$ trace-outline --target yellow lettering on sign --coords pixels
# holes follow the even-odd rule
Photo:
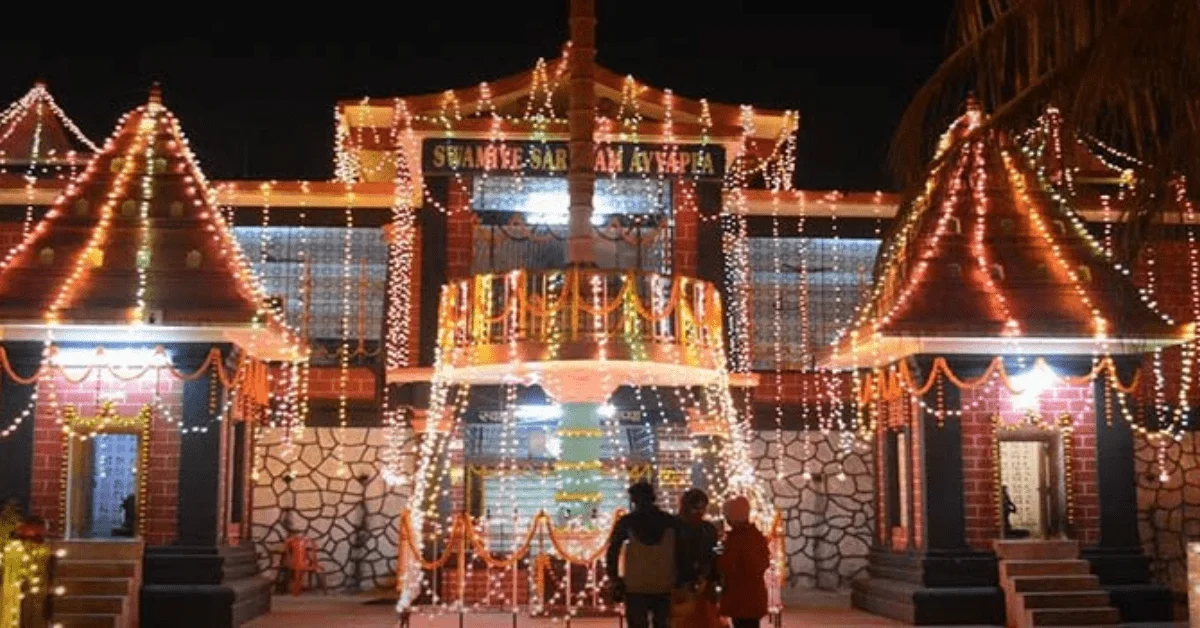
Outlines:
[[[559,148],[554,151],[554,169],[560,171],[567,171],[567,161],[568,151],[564,148]]]
[[[595,151],[594,164],[594,169],[599,172],[611,172],[608,160],[608,151],[603,148],[599,148]]]
[[[446,153],[445,146],[441,145],[437,145],[433,148],[432,165],[433,168],[438,169],[445,167],[446,159]]]
[[[650,169],[650,154],[639,149],[635,148],[631,156],[630,165],[630,172],[637,173],[647,173]]]

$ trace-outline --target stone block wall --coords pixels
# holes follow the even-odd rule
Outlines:
[[[839,589],[848,587],[852,580],[866,575],[867,560],[875,523],[873,453],[871,443],[857,440],[849,433],[789,430],[782,432],[782,442],[778,442],[775,431],[757,431],[753,447],[760,477],[768,484],[776,506],[782,510],[785,524],[789,589],[806,588]]]
[[[290,512],[290,528],[296,533],[316,541],[328,588],[341,589],[352,584],[357,562],[360,586],[364,589],[394,586],[397,549],[397,521],[407,502],[409,486],[388,486],[382,478],[380,459],[387,441],[386,428],[309,428],[289,447],[284,441],[284,430],[265,429],[256,443],[253,498],[253,534],[261,569],[267,577],[274,578],[289,525],[286,514]],[[405,451],[415,451],[407,431]]]
[[[1156,580],[1182,593],[1187,587],[1187,547],[1189,540],[1200,539],[1200,435],[1190,432],[1184,434],[1181,442],[1172,442],[1165,452],[1165,469],[1160,469],[1157,448],[1143,437],[1135,436],[1135,471],[1138,485],[1139,535],[1146,552],[1152,559],[1152,569]]]

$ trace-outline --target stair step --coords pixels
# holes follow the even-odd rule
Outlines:
[[[53,601],[56,612],[88,614],[122,614],[125,610],[127,598],[123,595],[64,595]]]
[[[1031,626],[1116,626],[1120,620],[1118,611],[1111,607],[1101,607],[1099,608],[1040,609],[1026,610],[1026,617]]]
[[[56,541],[51,546],[56,550],[62,549],[66,551],[68,559],[89,560],[124,560],[140,562],[142,558],[144,544],[140,541],[84,541]]]
[[[50,624],[64,628],[124,628],[124,620],[121,615],[81,613],[62,613],[56,612]]]
[[[1067,575],[1065,576],[1020,576],[1011,578],[1012,590],[1017,593],[1061,591],[1087,591],[1092,592],[1100,590],[1099,579],[1094,575]]]
[[[1079,546],[1077,541],[1064,540],[1042,541],[1014,541],[996,540],[993,545],[997,557],[1003,560],[1037,560],[1076,559],[1079,555]]]
[[[56,566],[55,576],[62,578],[117,578],[121,577],[130,578],[135,577],[139,563],[130,561],[96,560],[80,560],[68,558],[59,561]]]
[[[1000,562],[1000,576],[1002,580],[1012,577],[1025,576],[1074,575],[1086,575],[1090,573],[1090,563],[1083,560],[1005,560]]]
[[[1103,591],[1053,591],[1051,592],[1031,592],[1022,594],[1022,601],[1024,609],[1028,610],[1039,609],[1066,608],[1086,608],[1107,607],[1111,603],[1108,593]]]
[[[84,577],[64,578],[55,578],[55,585],[64,587],[64,595],[128,595],[131,587],[131,580],[127,578],[88,578]]]

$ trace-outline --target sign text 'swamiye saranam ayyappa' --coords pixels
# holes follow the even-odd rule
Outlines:
[[[529,175],[565,175],[569,167],[569,151],[566,141],[549,141],[495,142],[487,140],[446,138],[425,140],[423,144],[422,167],[427,174],[491,172]],[[653,176],[720,177],[725,173],[725,148],[716,144],[699,144],[683,145],[636,143],[603,143],[596,146],[596,172],[629,177]]]

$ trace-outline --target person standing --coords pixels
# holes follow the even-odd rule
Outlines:
[[[676,517],[657,508],[654,486],[640,481],[628,489],[633,511],[618,520],[609,539],[606,560],[607,573],[611,583],[613,603],[624,601],[628,628],[648,628],[653,622],[653,628],[668,628],[671,594],[680,574],[685,572],[683,553],[679,547],[680,523]]]
[[[718,529],[704,518],[710,502],[707,494],[699,489],[693,488],[683,493],[680,500],[679,515],[681,522],[682,541],[681,546],[684,553],[684,571],[679,579],[681,584],[673,598],[672,618],[674,626],[692,628],[718,628],[720,624],[718,609],[719,572],[716,565],[716,547],[719,541]]]
[[[720,603],[721,614],[730,618],[734,628],[758,628],[762,617],[767,614],[768,595],[764,576],[770,565],[770,550],[765,537],[750,520],[750,503],[745,497],[739,496],[728,500],[724,506],[725,518],[730,527],[725,536],[723,549],[717,561],[724,583]]]

